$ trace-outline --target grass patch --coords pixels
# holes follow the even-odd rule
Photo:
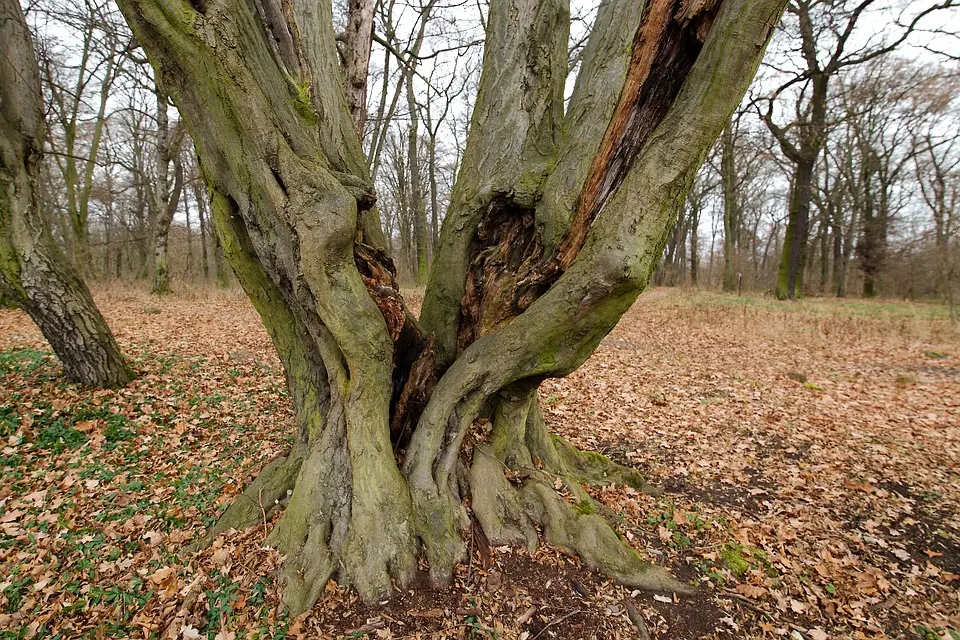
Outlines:
[[[11,373],[16,373],[24,375],[32,374],[45,365],[48,354],[42,351],[31,348],[21,348],[8,351],[0,352],[0,375],[5,375]]]
[[[65,450],[78,448],[84,444],[88,439],[86,435],[80,431],[66,424],[61,419],[57,419],[50,425],[41,429],[38,434],[37,443],[39,447],[57,453],[61,453]]]

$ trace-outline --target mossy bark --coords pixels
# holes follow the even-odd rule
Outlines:
[[[45,129],[37,60],[21,8],[15,0],[3,0],[0,4],[0,160],[0,298],[10,299],[25,311],[37,325],[62,363],[66,377],[72,381],[95,387],[122,387],[133,378],[105,321],[95,305],[88,289],[75,270],[65,259],[44,224],[38,191]]]
[[[261,316],[282,361],[299,423],[299,436],[290,454],[270,464],[211,532],[261,522],[270,509],[284,507],[267,540],[284,553],[285,602],[295,614],[313,605],[330,576],[354,586],[365,601],[374,601],[409,583],[422,557],[436,583],[448,582],[465,554],[470,505],[490,539],[538,545],[537,526],[546,538],[627,584],[653,589],[684,590],[667,572],[643,561],[605,522],[582,485],[600,481],[647,487],[642,477],[599,456],[583,453],[548,433],[536,402],[536,388],[544,377],[567,375],[586,359],[645,287],[694,174],[747,87],[784,3],[780,0],[732,0],[688,7],[676,0],[654,0],[645,12],[627,0],[604,3],[568,112],[563,101],[569,8],[563,0],[496,0],[490,8],[483,76],[464,161],[444,225],[420,323],[405,309],[376,219],[373,194],[337,64],[329,5],[305,1],[259,0],[256,10],[246,1],[119,0],[121,9],[161,76],[191,133],[212,198],[212,217],[226,258]],[[483,416],[494,416],[490,441],[471,446],[466,437]],[[514,255],[504,246],[521,236]],[[558,479],[573,503],[555,489]]]

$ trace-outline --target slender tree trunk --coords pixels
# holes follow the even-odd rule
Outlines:
[[[289,500],[266,541],[284,554],[284,600],[294,614],[312,606],[333,574],[371,603],[412,582],[421,553],[435,583],[448,583],[465,555],[470,508],[490,543],[540,545],[540,538],[580,555],[585,563],[635,588],[688,592],[692,589],[641,558],[607,523],[582,483],[646,484],[636,472],[580,451],[548,434],[536,399],[540,379],[571,373],[589,356],[645,287],[698,166],[747,88],[783,5],[775,0],[723,0],[723,6],[684,6],[677,0],[655,0],[641,13],[633,3],[616,0],[601,5],[567,115],[563,109],[570,7],[558,0],[496,0],[489,8],[485,57],[472,127],[418,324],[406,310],[378,229],[370,229],[371,184],[337,69],[329,4],[292,0],[274,21],[267,8],[233,0],[207,0],[201,13],[169,0],[120,0],[122,10],[190,127],[213,199],[213,218],[227,258],[274,340],[301,429],[293,449],[264,470],[210,532],[262,522],[261,504],[275,505],[290,491]],[[255,15],[265,15],[274,39],[292,38],[294,56],[272,47]],[[467,439],[481,413],[491,417],[491,435]],[[558,486],[572,494],[580,509],[567,502]],[[228,49],[208,44],[226,40],[239,44]],[[523,479],[512,485],[504,470]],[[393,448],[404,452],[400,467]]]
[[[221,242],[217,233],[213,233],[213,246],[215,273],[215,278],[217,286],[222,289],[228,288],[231,284],[231,280]]]
[[[691,208],[690,217],[690,271],[691,285],[695,287],[699,285],[699,239],[698,230],[701,210],[699,199]]]
[[[408,164],[410,172],[410,208],[413,219],[413,238],[415,250],[415,265],[416,281],[419,286],[425,284],[428,276],[428,269],[426,215],[422,191],[422,175],[420,165],[419,140],[419,119],[413,89],[413,74],[407,74],[406,83],[406,91],[410,122],[408,130]]]
[[[203,276],[205,280],[209,281],[208,234],[207,230],[208,226],[206,209],[207,203],[203,189],[199,181],[194,181],[192,188],[194,199],[197,204],[200,234],[201,256],[201,264]]]
[[[829,259],[830,254],[829,250],[829,228],[827,221],[829,218],[829,213],[824,213],[821,217],[818,228],[818,235],[820,266],[819,291],[822,294],[826,293],[830,262]]]
[[[734,291],[737,286],[737,273],[739,269],[739,232],[740,224],[738,180],[735,162],[736,149],[733,128],[733,120],[725,128],[721,138],[721,176],[723,195],[724,253],[724,265],[722,287],[724,291]]]
[[[871,163],[872,157],[867,154],[863,161],[863,190],[864,206],[862,218],[862,233],[857,247],[857,251],[863,276],[862,295],[867,298],[875,297],[877,290],[877,281],[881,260],[881,228],[882,222],[877,200],[874,190],[875,168]]]
[[[846,277],[843,256],[843,206],[833,205],[831,209],[832,262],[832,278],[833,293],[838,297],[842,297],[845,290],[844,282]]]
[[[858,207],[854,207],[851,211],[851,218],[844,233],[843,249],[841,263],[841,277],[839,282],[840,286],[837,293],[838,297],[845,297],[847,292],[847,276],[850,263],[854,253],[856,230],[859,223],[860,212]]]
[[[153,187],[153,236],[154,268],[152,290],[153,295],[164,295],[170,293],[170,278],[168,256],[168,240],[170,228],[181,197],[184,179],[184,170],[180,150],[184,132],[182,126],[178,125],[172,129],[169,125],[167,110],[168,95],[162,90],[158,79],[155,89],[157,104],[157,130],[158,142],[156,168],[156,183]],[[172,184],[169,173],[171,162],[174,172]]]
[[[344,34],[344,44],[342,54],[347,105],[359,136],[363,138],[366,116],[367,80],[373,33],[374,4],[373,0],[348,0],[348,11],[347,22]]]
[[[43,222],[37,190],[42,160],[45,127],[37,61],[23,13],[17,0],[0,0],[0,159],[0,292],[16,301],[38,326],[63,364],[65,375],[72,381],[99,387],[120,387],[132,379],[132,372],[125,364],[119,349],[85,284],[65,260]]]
[[[428,167],[430,187],[431,215],[430,251],[431,261],[438,251],[440,227],[439,222],[439,202],[437,172],[436,132],[431,130],[429,145],[429,162]]]
[[[114,209],[113,202],[114,185],[113,180],[113,175],[111,171],[107,171],[106,176],[106,197],[104,201],[105,216],[104,223],[104,238],[103,269],[102,273],[109,279],[111,272],[111,252],[113,241]]]
[[[806,263],[809,218],[815,163],[803,161],[796,164],[794,178],[792,185],[787,223],[777,281],[776,296],[779,300],[803,298],[803,279]]]

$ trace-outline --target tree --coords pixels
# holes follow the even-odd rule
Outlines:
[[[721,136],[721,179],[723,199],[724,263],[722,285],[723,291],[735,291],[739,285],[737,275],[740,271],[739,253],[741,238],[740,192],[736,164],[735,131],[739,124],[739,119],[732,118],[725,128]]]
[[[915,177],[923,203],[933,218],[935,286],[936,294],[947,301],[954,311],[955,281],[957,265],[951,249],[956,231],[956,222],[960,205],[960,133],[955,126],[957,89],[960,82],[956,76],[943,77],[934,72],[911,96],[925,117],[911,130]]]
[[[154,268],[151,292],[155,295],[164,295],[170,293],[168,254],[168,240],[170,227],[179,204],[184,184],[184,170],[181,155],[181,148],[185,131],[181,123],[170,126],[168,115],[168,99],[158,79],[155,86],[156,104],[157,142],[154,179],[148,185],[150,193],[149,206],[153,223]],[[173,180],[170,175],[171,163],[173,168]]]
[[[54,52],[54,43],[48,43],[43,56],[44,81],[51,100],[51,125],[56,125],[55,135],[50,135],[47,139],[63,181],[66,198],[66,210],[70,228],[70,242],[75,266],[85,273],[92,268],[88,244],[91,195],[108,113],[107,108],[112,88],[123,71],[124,56],[129,45],[130,35],[110,3],[87,0],[80,6],[53,3],[48,7],[39,7],[62,26],[75,34],[80,44],[76,69],[64,76],[64,69],[70,66],[61,59],[71,54]],[[95,109],[90,109],[87,104],[92,99]]]
[[[867,45],[857,47],[858,27],[870,21],[871,11],[877,0],[793,0],[788,6],[790,28],[797,41],[797,49],[801,59],[799,70],[766,97],[767,108],[758,112],[775,137],[783,153],[793,166],[787,225],[776,286],[776,295],[779,300],[803,297],[803,279],[806,263],[810,210],[816,178],[816,166],[826,143],[829,125],[828,106],[831,82],[842,70],[861,65],[893,51],[905,42],[923,20],[935,12],[955,7],[953,0],[927,5],[914,15],[908,24],[887,30],[895,33],[895,37],[886,41],[879,37],[867,39]],[[799,91],[794,108],[794,119],[786,124],[777,124],[774,111],[775,100],[798,87]]]
[[[466,552],[463,532],[470,528],[465,499],[490,543],[538,545],[538,525],[549,542],[580,554],[586,563],[635,588],[688,591],[688,587],[646,562],[611,530],[581,482],[645,484],[639,474],[549,435],[536,399],[539,381],[576,370],[628,309],[649,280],[670,228],[698,167],[746,90],[782,8],[781,0],[733,0],[688,5],[677,0],[653,0],[644,10],[631,0],[611,0],[600,7],[568,108],[564,110],[569,8],[563,0],[496,0],[490,6],[484,62],[472,125],[418,322],[408,312],[394,279],[378,220],[369,215],[375,200],[337,62],[330,4],[293,0],[278,11],[279,0],[120,0],[121,9],[188,126],[212,197],[212,215],[227,259],[260,314],[283,362],[300,433],[291,451],[268,466],[210,532],[261,522],[261,505],[276,505],[292,491],[268,541],[284,553],[285,603],[295,613],[312,606],[333,573],[371,602],[412,580],[421,550],[434,582],[447,583]],[[565,486],[578,504],[569,504],[554,487]]]
[[[132,372],[125,364],[119,349],[85,284],[64,258],[44,224],[37,191],[46,130],[37,59],[23,13],[17,0],[3,0],[0,4],[0,156],[0,292],[13,300],[30,315],[61,360],[68,380],[99,387],[121,386],[132,380]]]

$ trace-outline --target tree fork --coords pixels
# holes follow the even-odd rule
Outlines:
[[[491,7],[481,90],[451,213],[446,222],[421,329],[404,308],[375,226],[359,140],[349,116],[336,56],[329,6],[292,0],[279,13],[232,0],[207,1],[196,10],[177,0],[120,0],[120,5],[190,128],[213,199],[213,216],[224,251],[277,347],[300,424],[295,450],[251,485],[277,495],[296,476],[287,504],[267,540],[284,553],[285,602],[295,614],[313,605],[331,575],[352,586],[370,603],[409,583],[422,554],[435,582],[448,582],[464,557],[469,497],[486,532],[532,544],[536,526],[542,526],[548,542],[577,552],[590,564],[629,584],[658,589],[684,589],[664,572],[645,563],[604,522],[581,484],[603,480],[644,485],[642,477],[550,437],[534,399],[539,380],[566,375],[584,362],[644,289],[695,172],[747,87],[783,5],[783,0],[724,0],[722,5],[654,0],[641,23],[627,0],[614,0],[601,9],[604,21],[591,38],[596,58],[572,102],[569,122],[563,108],[568,8],[562,0],[498,0]],[[487,310],[511,309],[504,322],[485,310],[457,355],[462,295],[472,263],[512,287],[502,273],[513,264],[540,264],[538,243],[546,256],[566,255],[544,288],[515,308],[491,297]],[[490,444],[464,451],[478,419],[492,411],[495,425]],[[475,262],[475,233],[485,213],[490,214],[488,261]],[[594,170],[574,152],[581,148],[603,150]],[[227,513],[250,512],[250,493]],[[554,488],[557,479],[578,502],[571,505]],[[524,238],[516,257],[500,244]],[[519,86],[518,92],[494,95],[495,86]],[[402,443],[400,467],[393,452]],[[264,38],[265,19],[274,38]]]

